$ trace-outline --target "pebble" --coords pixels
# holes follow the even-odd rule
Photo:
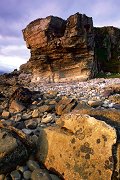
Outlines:
[[[35,129],[37,127],[38,123],[36,120],[32,119],[28,120],[25,121],[26,128],[33,129]]]
[[[27,163],[27,165],[31,171],[34,171],[35,169],[39,169],[40,167],[38,163],[36,161],[32,160],[28,160]]]
[[[41,121],[41,123],[48,123],[52,121],[54,118],[55,120],[55,116],[52,114],[46,114],[48,115],[44,117],[44,115]]]
[[[42,169],[36,169],[32,172],[31,179],[34,180],[52,180],[51,175],[50,177],[49,173],[46,173],[48,172]]]
[[[25,134],[30,135],[33,131],[30,129],[22,129],[22,130]]]
[[[11,175],[12,179],[13,180],[21,180],[21,175],[18,170],[14,170],[16,171],[12,171],[10,175]]]
[[[27,170],[28,171],[24,171],[23,176],[23,177],[27,180],[31,178],[31,171]]]

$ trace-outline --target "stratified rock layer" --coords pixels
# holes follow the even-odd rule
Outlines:
[[[115,129],[105,123],[87,115],[82,115],[76,112],[75,113],[71,113],[61,116],[57,123],[60,127],[49,127],[42,130],[39,142],[39,148],[37,156],[40,162],[42,161],[48,169],[59,173],[64,179],[68,180],[73,179],[73,180],[80,179],[87,179],[91,180],[96,179],[96,180],[101,179],[106,179],[110,180],[114,169],[114,164],[112,152],[112,147],[116,142],[116,133]]]
[[[31,56],[29,61],[24,65],[22,65],[20,69],[25,72],[32,72],[33,76],[32,81],[49,82],[65,82],[73,80],[85,80],[89,78],[94,77],[97,73],[102,71],[107,72],[120,73],[120,29],[111,26],[107,27],[98,28],[94,28],[92,18],[87,16],[83,14],[75,13],[77,14],[70,16],[66,21],[58,17],[50,16],[44,18],[38,19],[30,23],[23,31],[23,36],[27,46],[31,52]]]
[[[60,18],[51,16],[42,19],[38,19],[30,23],[23,31],[24,38],[26,42],[28,48],[31,49],[31,57],[27,64],[21,66],[21,70],[28,71],[32,71],[33,75],[33,81],[54,82],[63,82],[67,81],[80,79],[81,80],[85,80],[90,77],[92,77],[96,71],[96,64],[94,58],[94,38],[93,25],[92,18],[86,16],[78,13],[69,17],[66,21]]]

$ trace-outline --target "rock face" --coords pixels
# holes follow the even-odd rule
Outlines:
[[[79,179],[87,179],[91,180],[96,179],[96,180],[101,179],[111,179],[114,167],[114,164],[112,152],[112,147],[116,142],[116,130],[105,123],[87,115],[82,115],[76,112],[75,113],[71,113],[64,115],[57,121],[58,127],[48,127],[41,131],[41,135],[39,141],[39,148],[37,156],[40,162],[42,161],[49,170],[55,171],[59,173],[63,178],[67,180],[72,179],[74,180]]]
[[[94,27],[95,37],[95,53],[96,59],[98,63],[98,67],[99,71],[101,70],[109,72],[118,73],[120,72],[120,29],[110,26],[111,27],[95,28]]]
[[[85,80],[94,76],[100,71],[118,73],[120,72],[120,46],[119,48],[120,40],[120,29],[113,27],[94,28],[92,18],[87,16],[83,14],[75,13],[77,14],[70,16],[66,21],[58,17],[51,16],[45,17],[47,18],[38,19],[30,23],[23,31],[23,36],[27,46],[31,50],[31,55],[30,59],[26,64],[21,66],[20,69],[25,72],[32,72],[33,76],[32,81],[49,82],[64,82],[74,80]]]
[[[60,18],[51,16],[42,19],[38,19],[30,23],[23,31],[24,38],[26,42],[27,46],[31,51],[31,55],[30,59],[27,64],[21,66],[21,70],[27,71],[32,71],[33,75],[33,81],[54,82],[63,82],[67,81],[80,79],[81,80],[86,79],[93,76],[96,71],[96,63],[94,59],[94,38],[93,25],[92,18],[86,16],[78,13],[69,17],[66,21]]]

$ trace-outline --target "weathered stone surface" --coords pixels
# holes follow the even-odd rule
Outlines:
[[[93,25],[92,18],[88,17],[83,14],[76,13],[76,14],[69,17],[66,21],[60,18],[52,16],[46,17],[47,18],[38,19],[30,23],[23,31],[24,39],[26,42],[28,48],[31,49],[31,57],[27,64],[22,65],[20,69],[26,72],[27,70],[33,73],[33,77],[32,81],[53,82],[63,82],[67,81],[80,79],[81,80],[86,79],[93,76],[96,71],[96,63],[94,60],[94,40]]]
[[[97,120],[87,115],[82,115],[79,113],[70,113],[62,116],[56,123],[61,127],[52,127],[46,128],[41,131],[41,135],[39,141],[39,149],[37,155],[38,160],[43,162],[47,168],[54,171],[59,173],[63,178],[67,180],[72,179],[74,180],[79,179],[87,179],[91,180],[96,179],[96,180],[101,179],[106,179],[110,180],[113,172],[114,167],[114,163],[112,153],[112,147],[116,142],[116,133],[115,129],[108,125],[104,122]]]
[[[87,108],[80,108],[79,110],[77,109],[78,110],[80,114],[87,114],[94,117],[104,121],[113,126],[117,128],[115,129],[120,129],[120,111],[115,109],[103,109]],[[118,136],[119,134],[118,139],[120,139],[120,133],[119,132]],[[74,109],[73,111],[75,111]]]

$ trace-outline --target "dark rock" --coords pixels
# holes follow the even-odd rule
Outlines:
[[[26,128],[33,129],[35,129],[37,127],[38,123],[35,118],[35,120],[33,119],[29,119],[31,120],[26,120],[25,122]]]
[[[95,37],[95,53],[98,64],[98,67],[99,71],[103,70],[104,72],[108,72],[119,73],[120,71],[120,56],[119,58],[120,50],[119,46],[120,44],[120,39],[119,41],[120,33],[120,29],[116,28],[117,27],[107,26],[109,27],[95,28],[94,27]]]
[[[12,94],[10,102],[11,101],[12,102],[14,100],[21,102],[24,106],[25,104],[25,106],[30,104],[31,103],[32,93],[29,89],[22,87],[18,87],[20,88],[16,89],[14,93]]]
[[[26,147],[24,145],[19,139],[14,137],[10,131],[4,129],[0,129],[0,174],[9,172],[10,171],[15,168],[18,164],[25,162],[25,160],[26,160],[28,156],[28,152]]]

